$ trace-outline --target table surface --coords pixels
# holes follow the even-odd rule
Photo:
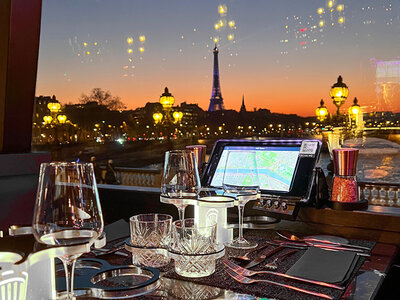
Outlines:
[[[371,256],[364,262],[357,274],[350,283],[343,295],[342,299],[373,299],[390,267],[398,251],[398,247],[390,244],[376,243],[371,252]],[[261,299],[250,295],[239,294],[232,291],[205,285],[202,285],[189,281],[167,278],[161,274],[160,283],[160,287],[155,291],[145,296],[139,297],[141,299],[194,299],[198,300],[203,299]],[[101,257],[113,264],[126,264],[127,259],[117,255],[109,255]],[[76,299],[97,299],[81,296]]]

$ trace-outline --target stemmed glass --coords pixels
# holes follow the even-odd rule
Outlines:
[[[248,152],[241,151],[235,150],[237,151],[228,151],[224,173],[223,180],[223,188],[226,193],[234,195],[238,203],[239,231],[239,236],[231,241],[224,244],[228,247],[240,249],[248,249],[257,247],[257,243],[245,240],[243,236],[243,216],[245,204],[251,200],[255,200],[258,198],[260,191],[258,177],[258,173],[256,161],[256,153],[252,151]]]
[[[162,196],[165,196],[168,200],[164,201],[175,205],[178,210],[180,220],[184,220],[184,212],[186,207],[189,203],[189,199],[197,199],[197,194],[200,188],[200,180],[196,160],[193,151],[189,150],[175,150],[171,151],[167,151],[165,155],[165,159],[161,189]]]
[[[42,164],[40,168],[39,182],[33,219],[33,233],[37,241],[49,245],[66,246],[70,246],[87,243],[92,244],[102,232],[104,225],[93,167],[91,163],[54,162]],[[83,253],[71,253],[69,255],[67,250],[65,254],[59,257],[63,263],[66,277],[66,292],[65,299],[71,299],[74,297],[73,288],[73,275],[76,259]]]

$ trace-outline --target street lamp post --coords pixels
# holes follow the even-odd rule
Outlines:
[[[336,113],[339,120],[340,111],[340,108],[345,102],[348,96],[349,92],[347,85],[343,82],[343,80],[341,76],[339,76],[336,83],[332,85],[331,89],[330,90],[330,95],[332,99],[334,104],[337,108],[337,112]]]
[[[163,113],[157,112],[153,114],[153,118],[155,125],[160,124],[164,125],[169,140],[172,132],[171,128],[173,124],[181,122],[183,115],[183,113],[179,111],[175,111],[171,113],[173,105],[175,101],[174,97],[169,91],[166,86],[164,92],[160,97],[159,101],[163,108]]]
[[[59,113],[61,109],[61,104],[57,102],[49,102],[47,106],[50,112],[50,115],[47,115],[43,117],[44,124],[45,126],[49,125],[52,128],[54,128],[54,142],[57,143],[58,141],[58,132],[57,127],[66,123],[67,121],[67,116]]]
[[[358,130],[360,130],[363,125],[363,118],[361,108],[359,104],[358,103],[358,99],[356,98],[354,98],[353,103],[354,104],[349,107],[349,118],[350,126],[354,127]]]

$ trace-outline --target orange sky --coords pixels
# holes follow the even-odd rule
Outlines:
[[[222,39],[218,42],[221,90],[226,109],[239,109],[243,93],[247,109],[266,108],[278,113],[293,113],[303,116],[313,116],[322,97],[331,113],[336,111],[329,97],[329,89],[340,74],[349,88],[349,97],[343,108],[344,113],[356,96],[361,106],[376,104],[376,73],[375,60],[400,60],[398,4],[393,3],[393,11],[387,11],[378,2],[371,13],[366,14],[362,9],[369,1],[346,1],[344,11],[318,16],[319,1],[311,1],[254,1],[251,6],[244,0],[233,1],[227,4],[228,14],[223,16],[218,14],[218,4],[213,1],[160,1],[88,0],[75,2],[52,1],[43,1],[41,37],[36,95],[54,95],[63,103],[77,103],[80,95],[96,87],[108,90],[115,96],[119,96],[129,109],[141,107],[148,102],[157,102],[166,85],[175,97],[177,105],[182,102],[197,103],[206,111],[211,96],[214,38],[217,34]],[[220,18],[236,22],[233,41],[226,41],[227,30],[215,32],[214,25]],[[334,25],[340,14],[347,18],[344,24],[320,28],[316,25],[321,18],[330,18]],[[389,109],[399,112],[400,102],[395,100]],[[146,35],[145,43],[141,44],[137,41],[138,35]],[[133,46],[127,45],[127,40],[130,36],[134,38]],[[367,19],[375,22],[370,26],[364,26]],[[145,51],[138,52],[137,43],[144,47]],[[394,19],[390,27],[385,21]],[[132,53],[128,54],[129,47],[133,47]]]

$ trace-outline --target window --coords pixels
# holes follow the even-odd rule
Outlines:
[[[360,148],[358,175],[362,181],[398,182],[400,178],[400,55],[398,42],[400,37],[399,1],[348,0],[316,1],[193,1],[163,0],[147,1],[97,0],[74,1],[44,0],[43,5],[36,106],[33,127],[33,144],[36,149],[55,149],[58,159],[87,159],[94,154],[105,161],[112,157],[116,166],[147,166],[161,161],[163,151],[172,145],[196,144],[200,141],[211,145],[215,139],[238,137],[315,137],[347,146]],[[349,89],[348,98],[338,102],[340,116],[329,92],[340,76]],[[219,86],[216,82],[213,100],[224,105],[225,111],[208,114],[215,72],[215,45],[218,50]],[[330,161],[327,151],[322,160],[323,167]],[[324,108],[323,115],[315,116],[316,108]],[[147,150],[138,156],[136,150]]]

